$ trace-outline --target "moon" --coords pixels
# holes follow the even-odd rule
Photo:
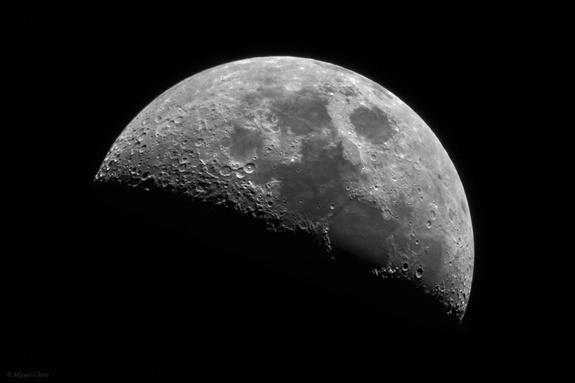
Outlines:
[[[221,206],[262,222],[267,230],[307,236],[317,241],[323,253],[332,263],[352,258],[365,266],[365,277],[381,281],[399,281],[436,302],[444,314],[462,320],[468,304],[473,274],[474,256],[473,232],[469,207],[461,180],[448,154],[430,128],[411,108],[382,86],[354,72],[333,64],[306,58],[290,57],[256,57],[216,66],[191,76],[162,93],[137,115],[114,142],[96,174],[95,182],[126,185],[140,189],[173,193],[210,206]],[[393,284],[389,284],[389,297],[394,295]],[[397,299],[410,299],[407,294]]]

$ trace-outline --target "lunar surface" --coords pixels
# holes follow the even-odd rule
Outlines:
[[[403,280],[439,303],[446,314],[461,320],[466,310],[473,276],[474,246],[470,213],[462,183],[450,158],[430,128],[410,107],[377,83],[342,67],[310,59],[291,57],[261,57],[232,62],[203,71],[168,89],[140,112],[118,137],[106,156],[96,176],[96,182],[120,184],[146,190],[151,189],[172,193],[213,206],[223,206],[239,214],[251,216],[264,223],[267,230],[278,232],[294,232],[315,238],[332,262],[338,262],[339,254],[349,254],[369,266],[366,278]]]

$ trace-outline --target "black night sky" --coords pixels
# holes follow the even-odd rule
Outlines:
[[[534,265],[536,246],[519,247],[531,231],[523,210],[532,198],[515,190],[536,172],[536,159],[519,159],[533,128],[519,122],[526,111],[517,94],[526,92],[526,52],[538,39],[526,24],[510,25],[508,13],[473,11],[438,19],[424,14],[389,23],[369,14],[327,15],[317,9],[294,13],[261,9],[240,17],[222,7],[214,18],[204,12],[168,11],[177,17],[154,23],[153,15],[80,10],[75,17],[46,18],[23,13],[22,22],[35,27],[14,37],[14,47],[21,62],[9,80],[19,82],[15,111],[4,111],[17,120],[4,128],[17,136],[4,141],[9,159],[10,196],[5,218],[9,222],[3,279],[6,359],[0,362],[3,371],[48,371],[50,379],[60,376],[91,377],[199,376],[208,374],[265,373],[272,381],[290,371],[302,378],[303,365],[329,371],[346,366],[382,378],[389,369],[394,376],[446,373],[462,378],[479,374],[491,379],[502,366],[512,373],[534,356],[529,347],[552,336],[540,329],[550,327],[548,302],[540,288],[523,280]],[[309,57],[343,66],[379,83],[402,99],[427,122],[448,152],[462,180],[470,206],[475,238],[475,272],[467,316],[459,328],[439,328],[393,317],[348,293],[325,288],[289,269],[283,271],[249,255],[251,241],[274,242],[269,238],[259,240],[238,220],[238,233],[217,233],[222,214],[203,212],[194,217],[182,213],[181,201],[166,199],[150,209],[143,209],[147,196],[97,188],[91,181],[113,141],[136,114],[164,90],[196,72],[237,59],[270,55]],[[200,219],[215,232],[208,238],[193,238],[181,228],[191,219]]]

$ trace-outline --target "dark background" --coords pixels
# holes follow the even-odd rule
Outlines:
[[[527,213],[541,184],[522,185],[540,171],[538,159],[523,154],[542,126],[525,124],[525,115],[536,114],[536,103],[525,103],[538,97],[533,88],[537,56],[533,51],[540,38],[530,16],[514,12],[466,10],[439,18],[422,10],[416,15],[401,12],[398,17],[374,8],[330,13],[308,7],[297,13],[279,9],[159,10],[146,15],[90,10],[79,11],[74,17],[22,14],[20,25],[29,25],[24,34],[13,30],[16,64],[6,80],[18,82],[4,144],[7,162],[6,243],[4,277],[6,371],[48,371],[52,377],[123,374],[128,377],[171,374],[189,376],[205,371],[212,374],[263,371],[276,375],[310,364],[330,372],[343,366],[379,377],[393,372],[408,378],[437,373],[438,366],[449,366],[446,374],[493,374],[503,368],[510,373],[530,371],[542,362],[542,349],[536,344],[557,340],[548,330],[561,322],[540,285],[548,281],[526,282],[534,273],[546,274],[539,262],[537,240],[526,247],[526,241],[542,223]],[[463,182],[471,210],[475,239],[475,271],[468,311],[462,325],[456,328],[423,323],[416,318],[394,317],[350,291],[325,286],[297,269],[261,261],[266,253],[306,252],[305,242],[280,249],[254,226],[221,213],[201,214],[173,199],[164,199],[94,186],[92,179],[115,138],[138,112],[168,87],[201,70],[237,59],[271,55],[308,57],[340,65],[380,83],[412,107],[431,127],[449,154]],[[205,229],[194,236],[188,230],[191,221]]]

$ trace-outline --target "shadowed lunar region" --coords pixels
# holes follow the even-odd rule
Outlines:
[[[318,248],[297,257],[318,257],[340,265],[354,264],[355,273],[372,282],[384,286],[379,305],[416,305],[420,303],[404,292],[410,290],[430,301],[441,315],[461,321],[465,313],[471,288],[474,259],[474,242],[469,208],[461,181],[451,160],[434,133],[414,111],[394,95],[373,81],[342,67],[311,59],[292,57],[258,57],[220,65],[196,74],[167,90],[142,110],[120,134],[103,161],[95,179],[98,183],[124,185],[140,189],[177,195],[208,208],[220,209],[261,222],[265,231],[313,239]],[[253,242],[263,233],[250,233]],[[268,257],[274,258],[274,249],[269,249]]]

